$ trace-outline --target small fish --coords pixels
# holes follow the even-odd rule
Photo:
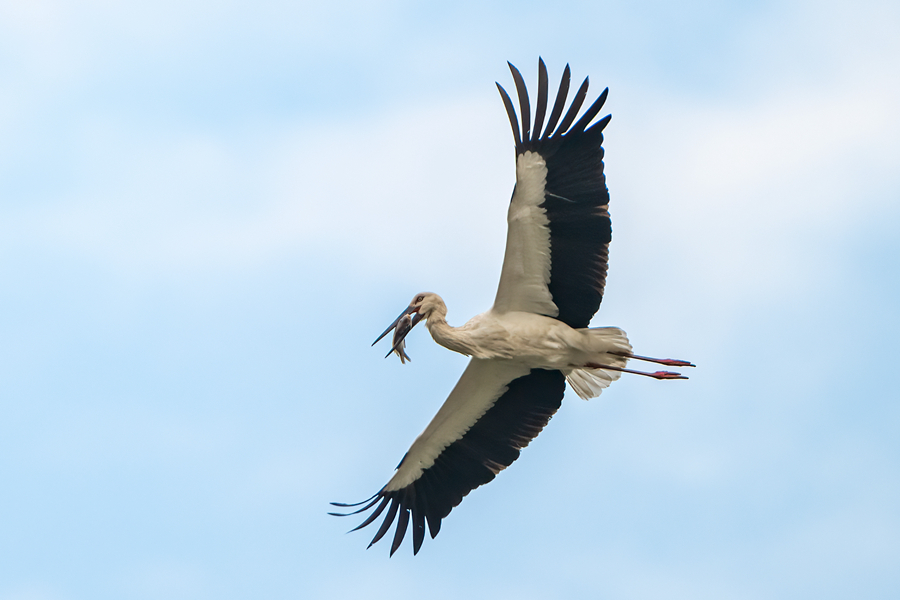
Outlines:
[[[377,343],[393,330],[394,332],[391,349],[385,356],[386,359],[393,353],[397,354],[403,364],[412,359],[405,353],[405,337],[423,318],[417,306],[411,304],[372,344],[373,346]]]
[[[392,342],[392,352],[397,354],[403,365],[407,361],[412,361],[405,351],[405,337],[413,327],[411,315],[405,313],[396,324]]]

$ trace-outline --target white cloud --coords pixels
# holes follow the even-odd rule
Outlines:
[[[95,123],[83,129],[75,151],[79,181],[61,197],[45,199],[35,207],[19,206],[4,220],[2,243],[9,249],[33,245],[81,255],[87,260],[120,269],[189,270],[227,264],[253,264],[293,254],[344,257],[363,264],[388,263],[407,252],[421,257],[426,250],[453,253],[451,247],[434,248],[435,233],[464,238],[470,256],[478,257],[488,230],[491,249],[502,247],[503,215],[513,176],[511,150],[499,160],[497,149],[510,150],[511,144],[484,144],[464,132],[502,129],[498,140],[508,141],[500,109],[465,100],[408,113],[389,115],[374,123],[352,121],[324,126],[305,122],[250,138],[225,139],[189,133],[152,133],[133,123]],[[494,212],[496,223],[482,224],[481,212]],[[498,175],[490,169],[498,162],[508,167]]]

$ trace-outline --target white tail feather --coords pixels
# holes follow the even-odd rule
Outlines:
[[[611,371],[600,369],[578,369],[572,371],[566,375],[567,381],[579,397],[586,400],[599,396],[604,388],[609,386],[612,382],[620,377],[621,373],[616,371]]]
[[[599,354],[591,362],[617,367],[624,368],[628,362],[628,358],[610,352],[632,354],[632,348],[624,331],[614,327],[600,328],[581,330],[589,335],[591,348]],[[599,396],[604,389],[621,376],[621,372],[602,369],[575,369],[566,374],[567,381],[579,397],[586,400]]]

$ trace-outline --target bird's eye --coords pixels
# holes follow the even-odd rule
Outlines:
[[[416,303],[419,303],[423,301],[424,300],[424,296],[418,296],[416,299]]]

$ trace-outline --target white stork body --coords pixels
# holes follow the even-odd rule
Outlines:
[[[566,380],[583,399],[595,397],[624,371],[663,379],[684,378],[674,372],[645,373],[624,368],[629,357],[674,366],[693,366],[685,361],[634,356],[624,331],[613,327],[589,329],[588,324],[599,306],[604,291],[611,226],[603,165],[602,132],[610,116],[588,127],[603,106],[606,90],[573,125],[587,93],[588,80],[581,85],[564,117],[563,111],[569,85],[569,66],[565,70],[544,134],[541,130],[548,105],[547,67],[539,60],[539,86],[534,129],[524,80],[511,64],[522,115],[522,136],[511,99],[498,84],[516,140],[516,186],[509,207],[506,253],[494,306],[458,328],[446,323],[447,309],[440,297],[432,293],[420,293],[379,339],[395,328],[393,351],[405,361],[404,336],[423,319],[436,343],[472,358],[461,378],[423,433],[415,440],[388,483],[375,496],[354,505],[334,503],[343,507],[364,505],[351,515],[375,509],[357,529],[367,526],[388,510],[370,546],[382,538],[397,518],[391,554],[400,546],[412,518],[413,550],[417,553],[424,539],[426,520],[432,537],[437,535],[443,518],[474,488],[488,482],[518,457],[521,449],[537,436],[561,404]]]
[[[437,309],[427,317],[426,325],[435,341],[446,348],[478,359],[511,361],[529,368],[560,370],[567,374],[590,363],[596,363],[624,367],[627,361],[622,357],[632,351],[624,332],[619,328],[574,329],[553,318],[521,311],[502,313],[492,310],[474,317],[461,327],[447,325],[445,309]],[[432,295],[434,301],[444,304],[437,295]]]

